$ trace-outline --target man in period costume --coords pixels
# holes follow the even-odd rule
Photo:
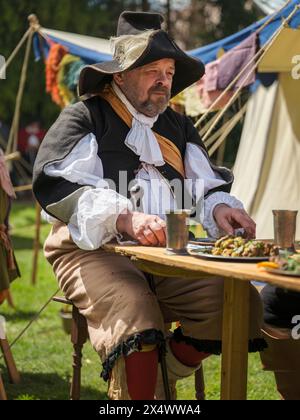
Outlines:
[[[4,153],[0,147],[0,305],[7,299],[9,304],[13,305],[9,289],[11,282],[21,275],[20,274],[14,254],[12,245],[9,234],[9,214],[11,201],[15,196],[15,195],[8,171],[5,164]]]
[[[244,210],[241,202],[229,194],[233,178],[229,170],[213,166],[197,131],[188,118],[176,113],[168,107],[169,99],[200,79],[204,73],[204,64],[185,54],[161,27],[163,19],[159,14],[126,12],[120,15],[113,61],[86,66],[80,75],[79,90],[82,101],[65,109],[47,134],[38,153],[34,173],[34,193],[49,219],[53,222],[53,227],[44,247],[46,257],[52,265],[62,290],[67,298],[71,299],[87,320],[90,338],[103,363],[102,377],[110,382],[109,395],[111,399],[153,399],[157,380],[158,348],[166,345],[167,351],[166,361],[174,399],[176,380],[191,375],[209,354],[221,354],[223,283],[219,277],[190,280],[154,276],[156,295],[150,289],[145,274],[126,257],[102,251],[101,246],[114,238],[120,241],[131,238],[143,245],[165,246],[165,213],[172,208],[183,208],[180,194],[175,194],[171,184],[176,179],[185,191],[184,179],[191,179],[189,193],[197,203],[194,186],[198,179],[203,182],[205,199],[203,225],[211,236],[218,237],[222,232],[234,233],[235,228],[244,228],[249,237],[255,236],[255,225]],[[252,287],[250,297],[249,351],[256,351],[263,348],[264,344],[260,337],[262,314],[261,302],[256,290]],[[142,186],[139,211],[132,207],[129,193],[134,182]],[[164,335],[164,321],[180,321],[180,326],[168,340]],[[156,389],[156,398],[162,398],[161,389]]]

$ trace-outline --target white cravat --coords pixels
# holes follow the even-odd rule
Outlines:
[[[136,154],[140,157],[140,161],[157,166],[163,166],[165,163],[157,140],[152,130],[153,125],[158,119],[159,115],[152,118],[138,112],[136,110],[131,104],[117,85],[112,81],[112,87],[116,94],[126,107],[133,117],[132,126],[125,140],[125,144]]]

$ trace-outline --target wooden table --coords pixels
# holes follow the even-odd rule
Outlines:
[[[142,270],[154,274],[164,276],[181,276],[187,278],[198,278],[205,273],[209,275],[224,277],[224,296],[223,319],[222,346],[221,389],[221,399],[228,400],[232,399],[239,400],[247,398],[248,343],[249,300],[250,280],[260,281],[300,292],[300,278],[275,275],[258,270],[255,263],[240,263],[222,262],[202,259],[189,256],[174,256],[166,255],[164,248],[139,246],[122,246],[111,243],[103,247],[106,251],[118,253],[128,257]]]

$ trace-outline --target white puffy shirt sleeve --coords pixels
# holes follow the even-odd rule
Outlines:
[[[116,225],[117,218],[122,211],[126,209],[132,210],[132,204],[127,198],[108,188],[108,185],[103,178],[103,166],[101,160],[98,155],[98,145],[94,135],[91,132],[80,141],[66,158],[60,161],[49,164],[44,168],[44,172],[48,175],[54,177],[62,177],[68,181],[82,185],[89,186],[79,198],[74,211],[69,220],[68,227],[73,240],[79,248],[86,250],[94,250],[118,236]]]
[[[204,191],[205,196],[209,191],[226,183],[216,171],[214,171],[210,165],[206,156],[202,150],[198,145],[191,143],[187,143],[184,163],[185,165],[185,170],[186,178],[195,181],[199,179],[203,181]],[[204,213],[202,223],[204,228],[208,233],[209,236],[213,238],[217,238],[224,234],[224,233],[217,225],[213,215],[214,208],[219,204],[225,204],[230,207],[244,209],[243,204],[235,197],[226,192],[218,191],[207,197],[204,201]]]

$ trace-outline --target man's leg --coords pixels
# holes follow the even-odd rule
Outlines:
[[[84,251],[77,248],[72,242],[65,226],[58,226],[48,238],[45,245],[45,255],[53,267],[61,288],[64,293],[78,308],[80,312],[87,320],[89,335],[92,345],[99,354],[103,362],[103,369],[102,376],[104,380],[110,380],[110,387],[109,394],[112,399],[144,398],[153,399],[157,368],[157,348],[164,342],[164,322],[157,299],[150,289],[147,281],[143,273],[135,267],[129,259],[120,255],[107,253],[100,249],[95,251]],[[148,345],[152,345],[151,351],[140,351],[149,349]],[[147,386],[142,386],[144,382]]]
[[[170,378],[173,382],[173,389],[175,380],[189,376],[198,368],[202,360],[210,354],[221,354],[223,299],[223,281],[215,277],[201,279],[157,278],[156,283],[157,296],[161,305],[163,314],[170,320],[180,320],[181,327],[176,329],[169,341],[169,350],[167,354],[167,362]],[[259,351],[264,343],[262,339],[260,330],[262,323],[262,306],[260,298],[255,288],[251,286],[250,295],[250,308],[251,314],[249,322],[249,346],[252,351]]]
[[[170,341],[170,348],[174,356],[183,364],[190,367],[198,367],[201,362],[210,355],[209,353],[201,352],[197,351],[193,346],[185,343],[181,341],[176,341],[173,337]]]
[[[158,365],[158,350],[156,346],[143,346],[141,351],[132,353],[131,355],[125,357],[125,363],[126,373],[128,392],[132,400],[153,400],[156,386]]]

